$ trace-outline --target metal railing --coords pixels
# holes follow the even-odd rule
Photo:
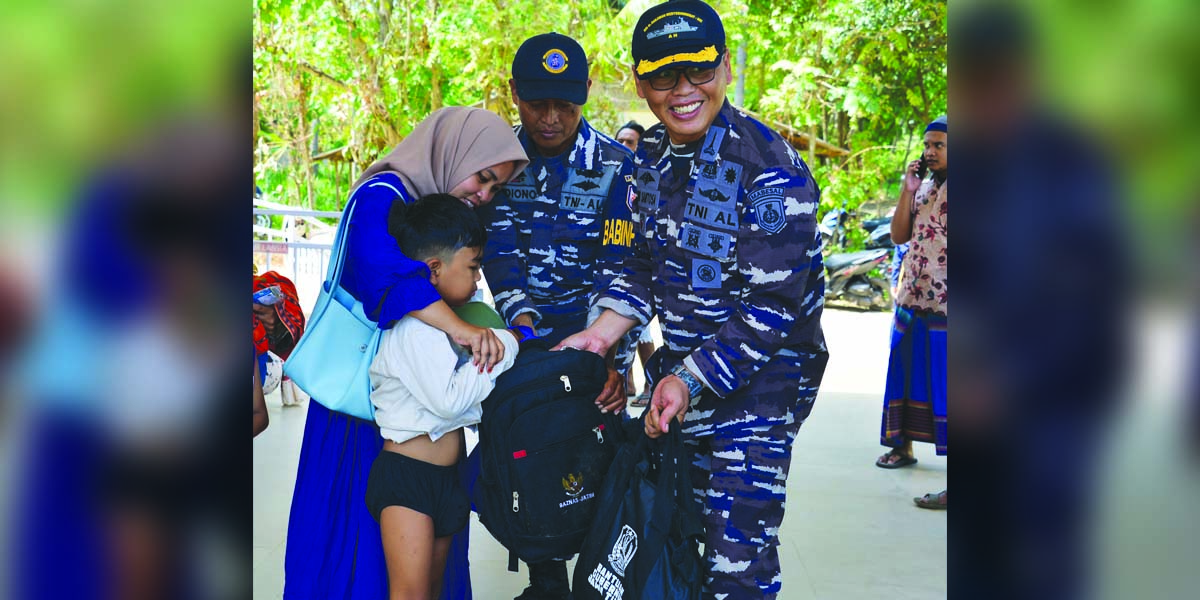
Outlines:
[[[253,215],[284,216],[283,225],[280,229],[255,224],[253,231],[255,237],[253,247],[254,261],[260,273],[272,269],[295,282],[302,309],[307,313],[315,303],[323,280],[337,226],[323,222],[317,217],[339,219],[341,212],[305,210],[255,198]],[[307,237],[303,233],[300,223],[307,225]]]

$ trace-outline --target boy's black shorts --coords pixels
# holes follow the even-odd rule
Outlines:
[[[373,464],[369,475],[365,497],[368,509],[378,523],[384,507],[393,506],[402,506],[430,516],[433,520],[435,537],[443,537],[455,534],[467,526],[470,510],[470,501],[460,482],[457,466],[438,466],[389,451],[381,451]]]

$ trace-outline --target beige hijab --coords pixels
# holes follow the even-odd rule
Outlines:
[[[511,127],[499,116],[485,109],[466,107],[445,107],[430,114],[403,140],[389,153],[370,166],[353,185],[355,189],[368,178],[382,172],[394,172],[400,177],[408,191],[418,198],[432,193],[448,193],[456,186],[478,171],[502,163],[515,161],[514,178],[524,170],[528,163],[528,158]]]

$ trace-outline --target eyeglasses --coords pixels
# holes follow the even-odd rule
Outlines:
[[[705,68],[693,67],[668,69],[657,72],[649,77],[648,81],[652,89],[659,91],[668,91],[674,89],[678,83],[681,73],[694,87],[711,82],[716,77],[717,66]]]

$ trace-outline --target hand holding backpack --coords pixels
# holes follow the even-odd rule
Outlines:
[[[608,378],[604,359],[593,353],[571,349],[551,351],[542,339],[523,342],[514,366],[497,379],[495,388],[482,405],[483,411],[479,428],[480,441],[474,452],[481,453],[481,472],[474,490],[473,501],[487,530],[510,551],[509,570],[516,571],[516,557],[531,564],[578,554],[598,506],[598,493],[619,445],[621,418],[611,413],[602,413],[594,403]]]
[[[576,565],[572,587],[574,600],[700,600],[705,575],[699,549],[703,531],[689,473],[691,456],[684,448],[678,427],[673,427],[662,437],[654,441],[643,433],[624,445],[614,460],[602,491],[599,508]]]

